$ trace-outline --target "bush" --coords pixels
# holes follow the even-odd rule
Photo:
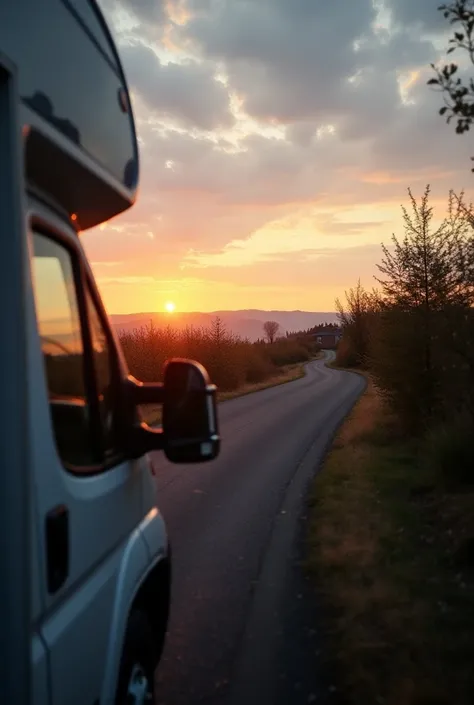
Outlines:
[[[263,351],[268,357],[272,364],[276,366],[282,366],[307,361],[312,357],[307,347],[303,345],[296,340],[286,339],[282,339],[274,342],[273,344],[263,345]]]
[[[270,344],[261,342],[253,343],[242,339],[227,330],[220,319],[216,318],[210,329],[196,328],[188,328],[182,331],[174,330],[170,328],[162,329],[149,326],[120,334],[121,344],[131,373],[144,382],[161,381],[164,362],[170,357],[185,357],[197,360],[206,367],[213,382],[223,391],[232,391],[247,383],[259,383],[274,375],[281,366],[307,361],[311,358],[310,346],[303,344],[299,341],[290,339],[280,339]]]
[[[348,368],[357,367],[359,359],[357,352],[351,341],[348,337],[344,336],[339,343],[336,353],[336,363],[338,366]]]
[[[269,358],[261,353],[261,351],[256,349],[247,351],[246,362],[246,382],[250,384],[259,383],[276,373],[276,368]]]
[[[450,420],[428,432],[422,445],[421,454],[423,463],[429,472],[434,475],[435,479],[446,488],[454,488],[459,485],[474,484],[474,429],[472,420],[468,414],[459,414]]]

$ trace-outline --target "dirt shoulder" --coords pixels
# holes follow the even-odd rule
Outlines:
[[[474,700],[474,670],[472,666],[474,629],[474,492],[467,487],[449,492],[439,484],[431,469],[421,463],[417,449],[401,435],[369,379],[368,388],[342,427],[312,488],[307,526],[306,563],[321,609],[322,623],[323,651],[326,668],[332,675],[334,701],[352,704],[420,705],[471,704]]]

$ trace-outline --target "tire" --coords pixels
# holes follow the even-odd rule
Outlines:
[[[128,622],[121,659],[115,705],[155,705],[154,674],[157,662],[156,646],[152,628],[148,619],[144,612],[135,609],[131,612]]]

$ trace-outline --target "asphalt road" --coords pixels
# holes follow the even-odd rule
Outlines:
[[[318,650],[314,640],[314,616],[309,614],[299,563],[306,490],[335,431],[363,389],[365,383],[360,376],[327,368],[322,360],[310,363],[302,379],[223,403],[219,407],[222,447],[218,460],[198,466],[172,466],[160,455],[156,456],[158,504],[166,520],[173,548],[173,578],[171,618],[165,650],[157,675],[158,702],[164,705],[241,705],[315,702],[318,674],[313,662]]]

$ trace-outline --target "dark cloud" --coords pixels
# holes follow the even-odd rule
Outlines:
[[[210,63],[219,64],[228,75],[230,88],[242,99],[244,110],[257,120],[287,124],[306,124],[308,128],[296,127],[295,138],[308,144],[319,126],[329,123],[338,127],[345,139],[358,139],[388,128],[401,106],[398,84],[399,74],[432,61],[435,55],[432,43],[417,32],[401,27],[391,34],[376,31],[377,11],[372,0],[249,0],[241,3],[225,0],[187,0],[190,20],[183,25],[172,25],[172,37],[189,52],[198,54],[206,60],[204,68],[196,64],[162,66],[154,54],[141,45],[122,49],[132,84],[142,92],[151,107],[158,105],[160,113],[169,116],[177,114],[189,124],[206,129],[230,123],[225,87],[212,81]],[[164,2],[122,0],[123,5],[140,19],[144,32],[163,21]],[[428,2],[415,2],[417,12],[409,10],[408,0],[393,0],[393,12],[410,23]]]
[[[212,130],[219,127],[232,125],[233,119],[229,109],[229,96],[226,88],[222,83],[215,80],[214,75],[215,68],[207,63],[200,63],[190,60],[182,64],[172,63],[162,64],[153,50],[141,43],[122,47],[120,51],[129,84],[133,91],[137,91],[148,107],[156,116],[174,118],[190,127],[195,127],[205,130]]]
[[[116,26],[117,22],[117,11],[121,9],[126,11],[137,23],[147,27],[153,26],[155,30],[161,31],[168,21],[168,17],[165,0],[118,0],[97,0],[98,4],[107,20],[112,26]]]
[[[371,0],[333,0],[330,4],[324,1],[255,0],[243,3],[219,2],[210,3],[207,10],[198,12],[183,29],[187,37],[194,41],[205,56],[224,62],[230,78],[231,86],[244,98],[246,110],[255,117],[288,121],[306,117],[324,116],[332,106],[337,106],[342,82],[356,70],[358,62],[353,44],[369,27],[375,15]]]
[[[164,23],[167,18],[166,4],[164,0],[121,0],[124,7],[128,10],[141,22],[145,24],[159,24]]]
[[[425,30],[436,33],[444,31],[448,26],[441,12],[437,8],[442,4],[441,0],[389,0],[387,4],[391,11],[394,22],[406,26],[416,26],[421,27]]]
[[[401,104],[398,83],[399,74],[433,60],[434,50],[430,41],[408,31],[380,34],[374,30],[377,13],[372,0],[250,0],[244,3],[215,0],[188,0],[193,17],[185,26],[176,31],[204,57],[223,63],[228,74],[230,86],[243,101],[244,109],[259,121],[306,124],[306,128],[296,127],[295,139],[310,142],[313,128],[329,123],[338,126],[346,139],[357,139],[388,128]]]
[[[439,114],[439,109],[443,103],[440,94],[426,87],[426,81],[431,74],[425,71],[420,77],[410,95],[413,102],[398,113],[390,129],[377,135],[374,141],[368,162],[379,168],[389,169],[394,175],[400,172],[407,174],[425,171],[428,180],[436,179],[438,175],[460,172],[465,175],[465,184],[469,181],[470,156],[474,154],[474,148],[469,137],[456,135],[453,124],[447,126],[445,120]]]

